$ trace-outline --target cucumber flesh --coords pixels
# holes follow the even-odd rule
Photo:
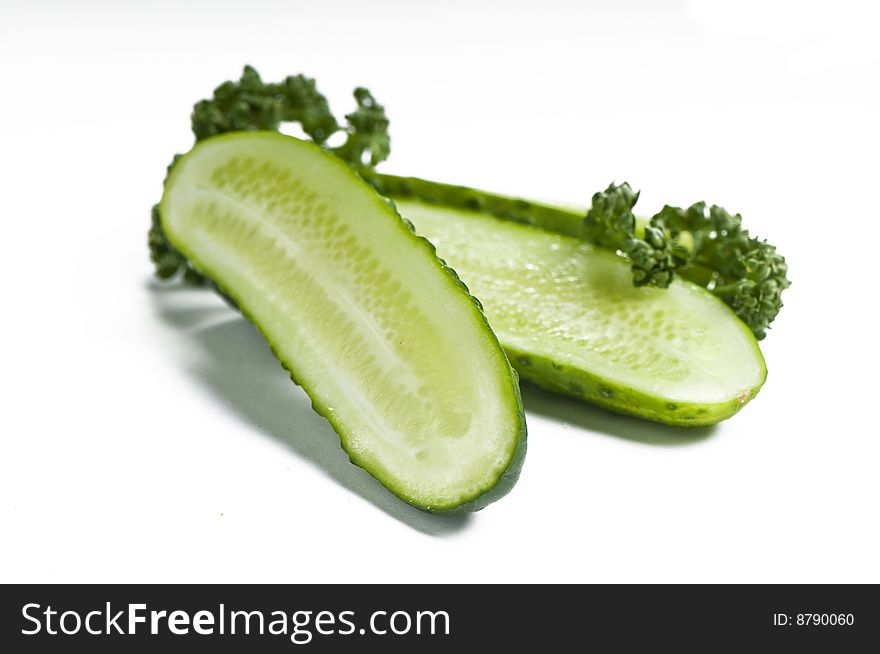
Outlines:
[[[754,336],[725,304],[704,289],[679,279],[667,289],[633,287],[630,267],[619,257],[576,238],[501,219],[482,212],[424,203],[414,199],[395,199],[399,212],[415,224],[417,232],[434,242],[438,253],[455,269],[483,305],[490,322],[521,377],[547,389],[599,404],[613,410],[675,425],[709,425],[731,416],[755,395],[766,378],[766,367]]]
[[[348,165],[311,144],[272,132],[233,133],[204,140],[177,162],[167,182],[160,209],[165,233],[197,270],[212,280],[264,334],[281,362],[312,399],[314,408],[331,422],[352,462],[368,471],[397,496],[422,509],[437,512],[477,510],[507,492],[517,478],[525,452],[525,425],[517,378],[479,306],[456,277],[396,213],[390,204],[357,176]]]

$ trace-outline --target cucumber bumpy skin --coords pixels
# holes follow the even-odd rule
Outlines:
[[[432,240],[439,254],[455,268],[485,307],[486,315],[522,378],[548,390],[594,403],[611,410],[673,425],[694,426],[713,424],[730,417],[755,396],[766,379],[766,366],[753,334],[726,305],[703,287],[678,279],[667,289],[633,286],[629,265],[615,254],[559,232],[574,232],[576,225],[569,212],[525,203],[518,211],[514,201],[498,196],[497,206],[483,207],[479,212],[461,207],[468,195],[461,196],[448,198],[458,206],[441,206],[403,197],[394,198],[399,211],[415,224],[417,232]],[[536,227],[549,220],[551,231]]]
[[[203,140],[177,162],[167,181],[160,208],[162,225],[171,243],[257,326],[291,376],[310,395],[314,409],[332,424],[352,462],[366,470],[402,500],[430,512],[476,511],[507,493],[517,480],[526,450],[526,428],[517,378],[479,306],[453,271],[437,258],[432,245],[422,238],[349,165],[308,143],[272,132],[232,133]]]

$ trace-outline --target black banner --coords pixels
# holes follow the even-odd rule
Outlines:
[[[852,647],[875,647],[880,641],[880,597],[876,586],[806,585],[772,586],[736,585],[613,586],[305,585],[282,586],[230,585],[171,586],[165,585],[27,585],[0,587],[0,652],[43,652],[66,651],[119,652],[134,647],[166,652],[216,651],[281,652],[331,652],[361,650],[438,652],[469,645],[521,651],[576,651],[600,644],[622,649],[638,645],[675,647],[676,651],[713,651],[738,646],[854,651]]]

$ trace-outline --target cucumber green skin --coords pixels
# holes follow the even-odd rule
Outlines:
[[[584,369],[562,365],[552,360],[506,346],[507,355],[513,360],[522,380],[527,381],[545,390],[595,404],[613,412],[680,427],[695,427],[713,425],[734,415],[757,394],[766,379],[766,369],[764,365],[761,383],[730,402],[714,404],[699,404],[675,402],[653,396],[628,387],[612,383]]]
[[[376,192],[376,202],[397,216],[400,228],[408,234],[414,246],[428,249],[442,272],[466,294],[474,308],[474,315],[492,336],[492,341],[502,353],[503,360],[507,361],[507,368],[498,372],[511,379],[511,392],[518,429],[507,466],[491,486],[482,492],[464,497],[454,505],[424,506],[410,496],[404,488],[399,488],[392,480],[384,479],[366,466],[349,447],[343,430],[328,407],[315,400],[308,387],[299,381],[296,364],[281,357],[278,348],[262,325],[247,312],[243,300],[200,263],[197,255],[184,241],[175,238],[164,222],[168,192],[178,178],[176,173],[184,167],[178,162],[166,180],[160,210],[166,235],[172,244],[200,274],[250,322],[254,325],[266,340],[275,356],[290,376],[293,383],[301,387],[309,396],[313,410],[327,420],[340,438],[340,443],[350,462],[366,471],[400,499],[420,510],[436,514],[460,514],[478,511],[506,495],[514,486],[520,475],[527,449],[527,428],[517,372],[507,358],[485,316],[482,306],[451,267],[436,255],[435,247],[426,239],[417,235],[412,223],[400,216],[393,204]],[[184,158],[195,152],[205,144],[223,139],[252,138],[293,138],[274,132],[231,132],[199,141]],[[339,163],[339,168],[348,174],[353,184],[363,184],[363,179],[347,164],[327,154],[317,146],[305,141],[298,141],[304,145]]]
[[[693,427],[712,425],[731,417],[756,396],[766,380],[767,368],[757,343],[753,343],[762,371],[760,383],[729,402],[713,404],[675,402],[611,382],[585,369],[569,366],[503,343],[508,356],[522,379],[548,391],[592,403],[616,413],[633,416],[674,426]],[[502,196],[467,187],[443,184],[427,180],[374,173],[369,173],[367,179],[381,192],[394,199],[413,199],[437,205],[487,213],[495,217],[574,237],[582,237],[583,214],[539,203]],[[748,327],[737,319],[744,332],[754,339]],[[715,302],[721,301],[708,291],[704,291]]]
[[[584,214],[540,203],[491,193],[467,187],[440,183],[413,177],[402,177],[366,171],[362,171],[362,175],[382,194],[393,199],[415,199],[428,203],[486,213],[499,218],[533,226],[550,231],[580,238],[583,233]]]

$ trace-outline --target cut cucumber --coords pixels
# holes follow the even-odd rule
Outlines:
[[[667,289],[633,287],[630,265],[613,253],[593,247],[582,240],[474,211],[396,198],[397,210],[415,224],[417,232],[434,242],[439,254],[455,269],[484,306],[487,317],[521,377],[541,387],[602,405],[612,410],[675,425],[707,425],[730,417],[756,394],[766,378],[766,367],[753,334],[725,304],[706,290],[686,281],[676,281]]]
[[[371,188],[348,165],[311,144],[272,132],[233,133],[204,140],[177,162],[167,182],[160,209],[162,225],[170,241],[198,271],[212,280],[262,332],[293,379],[309,393],[316,411],[330,420],[352,462],[366,470],[400,498],[422,509],[437,512],[477,510],[506,493],[516,481],[526,450],[525,423],[516,375],[478,305],[453,273],[436,257],[430,244],[415,234],[386,201]]]

